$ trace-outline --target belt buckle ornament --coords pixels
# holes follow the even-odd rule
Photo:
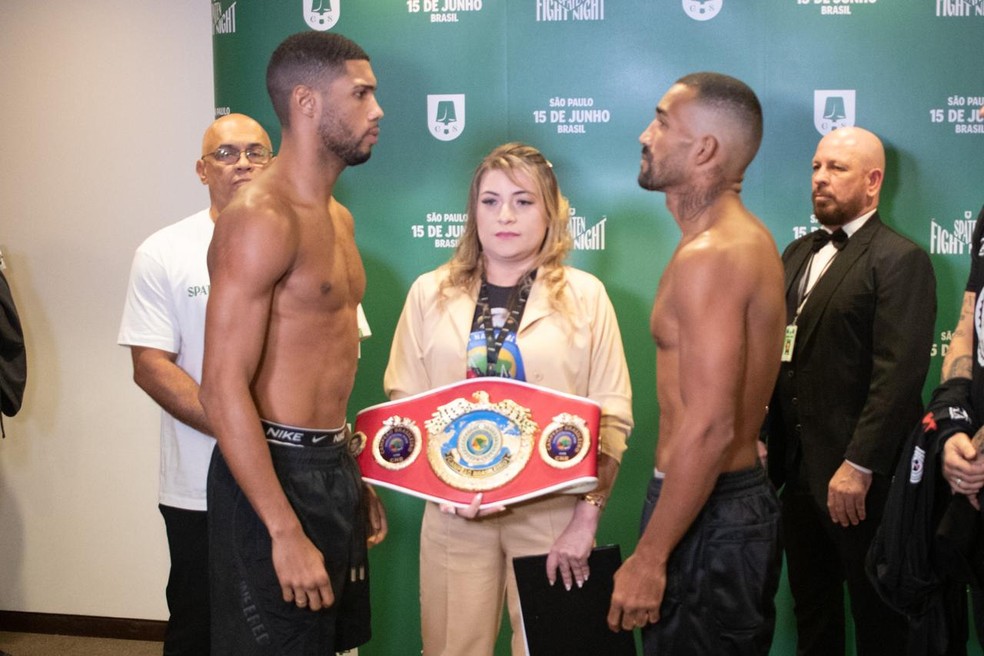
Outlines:
[[[477,492],[493,489],[510,481],[525,467],[533,451],[534,438],[538,428],[528,409],[509,399],[491,403],[487,392],[479,390],[472,394],[473,402],[460,397],[437,408],[432,419],[426,421],[428,436],[427,455],[433,471],[442,481],[458,489]]]

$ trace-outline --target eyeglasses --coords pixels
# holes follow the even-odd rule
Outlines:
[[[202,160],[206,156],[210,156],[219,162],[229,165],[238,163],[242,154],[245,153],[246,157],[250,163],[257,165],[263,165],[269,162],[272,156],[272,152],[267,148],[263,146],[251,146],[244,150],[240,150],[234,147],[228,146],[221,146],[214,151],[203,155]]]

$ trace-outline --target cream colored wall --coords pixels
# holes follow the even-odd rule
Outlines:
[[[0,443],[0,610],[157,619],[166,618],[163,590],[168,566],[163,525],[156,507],[158,435],[156,406],[132,383],[128,351],[115,344],[130,260],[137,244],[154,230],[207,205],[208,199],[193,170],[202,132],[211,120],[213,109],[210,3],[206,0],[93,0],[75,4],[2,0],[0,14],[0,244],[8,265],[6,273],[27,332],[29,379],[23,411],[4,422],[8,438]]]

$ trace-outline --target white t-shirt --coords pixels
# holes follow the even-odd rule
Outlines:
[[[147,347],[177,354],[176,364],[200,384],[203,360],[205,315],[210,283],[207,267],[207,252],[215,226],[207,209],[156,232],[146,239],[137,250],[133,260],[118,341],[119,345]],[[206,511],[206,478],[215,440],[177,420],[162,410],[159,502],[164,505],[191,510]]]

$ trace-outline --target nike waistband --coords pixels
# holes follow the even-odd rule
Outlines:
[[[295,427],[261,419],[261,424],[267,441],[274,444],[302,447],[326,447],[346,442],[348,438],[348,430],[346,426],[331,430],[320,430]]]

